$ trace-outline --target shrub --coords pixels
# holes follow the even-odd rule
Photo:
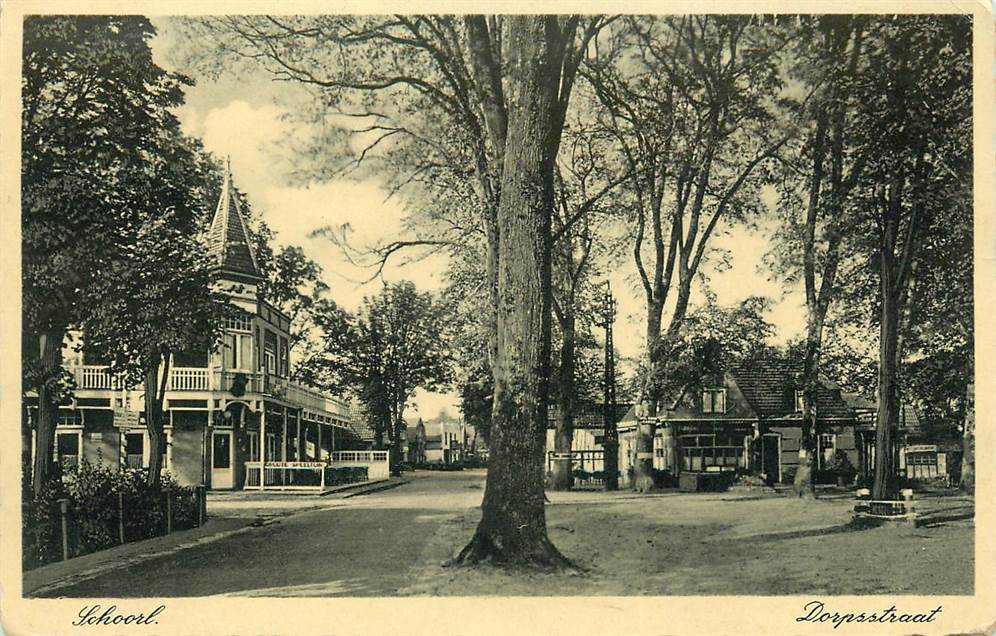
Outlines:
[[[759,476],[745,473],[737,476],[734,481],[733,484],[737,486],[758,487],[766,486],[766,481]]]
[[[142,469],[115,470],[105,464],[92,464],[83,460],[77,468],[65,472],[62,479],[49,482],[38,497],[24,496],[24,534],[23,561],[26,569],[61,559],[61,518],[58,499],[68,499],[67,523],[70,556],[77,556],[108,548],[119,543],[119,521],[123,522],[125,542],[135,541],[166,534],[167,492],[173,499],[173,529],[192,528],[197,517],[197,498],[193,488],[179,486],[169,474],[163,474],[159,487],[150,487],[147,483],[148,470]],[[119,520],[119,495],[124,515]]]
[[[654,469],[653,477],[655,488],[673,488],[678,486],[678,479],[667,469]]]

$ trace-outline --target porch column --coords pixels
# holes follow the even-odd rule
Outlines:
[[[321,462],[323,453],[322,442],[322,425],[320,422],[318,425],[317,437],[316,460]]]
[[[285,407],[283,411],[283,418],[282,416],[283,425],[281,443],[281,455],[283,463],[287,461],[287,412]],[[287,469],[281,469],[280,472],[282,485],[286,485],[286,481]]]
[[[286,462],[287,460],[287,413],[285,408],[283,412],[283,424],[281,444],[281,461]]]
[[[263,401],[260,419],[260,427],[258,439],[259,459],[259,467],[260,489],[261,491],[265,490],[265,465],[266,443],[266,416],[267,410],[265,401]]]
[[[301,423],[301,412],[299,408],[296,415],[297,456],[299,461],[303,461],[305,447],[302,434]]]

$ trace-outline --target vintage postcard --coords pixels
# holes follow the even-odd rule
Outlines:
[[[978,2],[581,2],[476,4],[452,2],[11,2],[0,7],[3,286],[2,335],[2,630],[10,634],[990,634],[995,628],[993,303],[996,293],[992,9]]]

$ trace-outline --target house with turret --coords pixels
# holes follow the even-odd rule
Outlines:
[[[258,488],[263,473],[267,480],[285,483],[298,477],[288,469],[272,475],[267,468],[325,462],[334,451],[369,447],[356,433],[347,401],[290,380],[290,317],[260,294],[261,273],[230,174],[227,170],[208,235],[208,252],[213,262],[214,283],[239,310],[224,319],[222,341],[215,350],[175,353],[169,366],[164,406],[166,439],[164,468],[182,485],[203,484],[214,490]],[[144,421],[144,396],[139,386],[126,386],[102,361],[90,359],[76,341],[66,348],[65,367],[75,380],[76,388],[72,402],[60,408],[53,458],[63,465],[77,465],[83,460],[124,468],[139,468],[149,466],[149,440]],[[26,417],[33,418],[38,398],[27,395]]]

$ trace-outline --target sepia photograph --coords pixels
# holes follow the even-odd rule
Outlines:
[[[432,599],[432,613],[461,612],[460,598],[668,598],[721,615],[709,598],[774,597],[787,605],[773,633],[932,633],[959,620],[951,603],[992,597],[992,548],[977,542],[977,523],[992,507],[992,417],[983,414],[977,456],[975,395],[991,404],[993,377],[976,371],[976,356],[992,358],[991,327],[976,321],[992,303],[991,104],[980,103],[978,57],[990,56],[992,20],[973,7],[903,13],[744,10],[509,13],[298,11],[255,5],[203,14],[139,5],[125,13],[50,4],[4,21],[7,59],[20,74],[3,74],[7,139],[20,133],[5,187],[6,351],[5,527],[4,574],[26,608],[61,607],[63,631],[178,633],[176,601],[205,600],[195,611],[239,613],[238,599]],[[391,633],[514,633],[475,619],[434,632],[417,616]],[[258,633],[284,633],[296,619],[258,616]],[[8,633],[48,633],[31,623],[3,621]]]

